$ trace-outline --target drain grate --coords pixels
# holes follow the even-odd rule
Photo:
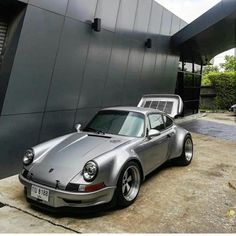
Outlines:
[[[4,204],[0,202],[0,208],[4,207],[5,205]]]

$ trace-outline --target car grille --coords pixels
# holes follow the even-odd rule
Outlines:
[[[79,185],[77,184],[69,183],[66,187],[66,191],[74,192],[78,192]]]

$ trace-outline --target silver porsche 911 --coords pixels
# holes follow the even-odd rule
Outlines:
[[[175,124],[172,118],[179,114],[183,107],[182,100],[177,95],[146,95],[142,99],[137,107],[119,107],[107,108],[99,111],[83,130],[77,124],[77,132],[62,136],[38,145],[27,150],[23,158],[24,167],[19,177],[20,181],[25,187],[26,197],[34,204],[39,203],[47,207],[59,208],[62,207],[75,207],[80,208],[98,205],[115,201],[118,206],[122,207],[126,207],[133,203],[138,195],[140,189],[140,185],[147,175],[168,160],[173,159],[181,165],[189,165],[193,156],[193,144],[191,136],[189,132]]]

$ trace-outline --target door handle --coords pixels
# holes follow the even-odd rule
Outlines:
[[[170,138],[174,135],[173,131],[172,133],[167,134],[167,137]]]

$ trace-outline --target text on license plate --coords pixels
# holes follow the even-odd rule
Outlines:
[[[41,200],[44,201],[48,202],[49,198],[49,190],[43,188],[37,187],[39,186],[32,185],[31,188],[31,196]]]

